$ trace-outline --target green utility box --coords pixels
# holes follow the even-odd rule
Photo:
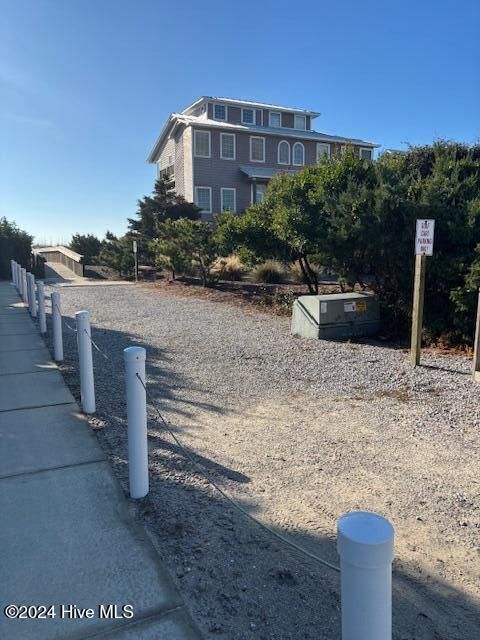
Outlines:
[[[379,331],[380,325],[379,304],[376,295],[365,293],[346,293],[343,294],[309,295],[300,297],[294,302],[291,327],[292,334],[304,337],[323,339],[337,339],[375,335]]]

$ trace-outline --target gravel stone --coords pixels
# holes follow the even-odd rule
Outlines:
[[[337,519],[344,513],[356,509],[379,511],[396,525],[394,573],[394,638],[408,640],[464,640],[480,636],[480,516],[478,475],[480,387],[471,381],[469,358],[424,352],[421,367],[410,368],[407,351],[379,342],[363,343],[304,340],[290,336],[288,319],[198,298],[166,294],[151,286],[59,287],[67,323],[73,324],[76,310],[90,310],[93,338],[109,359],[94,350],[97,414],[89,419],[128,496],[126,416],[122,349],[133,344],[146,347],[148,390],[175,433],[207,475],[260,520],[331,562],[338,563],[335,547]],[[149,406],[149,452],[151,491],[144,500],[130,502],[135,515],[145,526],[206,637],[233,640],[256,638],[281,640],[340,638],[340,602],[339,575],[282,544],[244,517],[213,490],[163,428]],[[79,397],[75,335],[65,327],[63,375],[75,396]]]

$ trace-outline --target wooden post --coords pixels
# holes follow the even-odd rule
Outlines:
[[[138,264],[137,245],[137,241],[133,239],[133,244],[134,262],[135,278],[135,282],[138,283]]]
[[[476,325],[474,344],[474,351],[472,369],[472,376],[475,381],[480,381],[480,288],[479,290],[477,310]]]
[[[423,316],[425,284],[426,264],[426,255],[417,254],[415,257],[415,266],[414,289],[412,321],[411,346],[411,363],[413,367],[419,365],[420,361]]]

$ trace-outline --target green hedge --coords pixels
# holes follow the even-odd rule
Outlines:
[[[8,221],[5,217],[0,219],[0,278],[5,279],[9,279],[11,274],[10,260],[13,259],[25,267],[30,267],[33,236],[22,230],[13,222]]]

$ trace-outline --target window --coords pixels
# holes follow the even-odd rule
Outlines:
[[[241,122],[244,124],[252,124],[252,125],[256,123],[256,114],[254,109],[252,109],[242,108],[241,115]]]
[[[222,212],[225,211],[229,211],[236,212],[236,188],[221,188],[221,208]]]
[[[225,105],[219,104],[214,104],[214,119],[217,120],[227,120],[227,108]]]
[[[168,157],[168,163],[169,165],[173,164],[173,157],[174,156],[170,155]]]
[[[330,157],[330,144],[326,143],[317,143],[316,154],[316,158],[317,164],[324,156],[329,157]]]
[[[372,160],[372,151],[374,151],[370,148],[360,148],[359,153],[361,159],[370,160]]]
[[[251,202],[254,204],[262,202],[264,198],[267,187],[267,185],[258,183],[254,184],[252,182],[251,193]]]
[[[236,155],[235,148],[235,134],[225,133],[220,133],[220,155],[221,159],[234,160]]]
[[[251,136],[250,139],[250,161],[255,162],[265,162],[265,138],[261,137]]]
[[[269,112],[269,126],[271,127],[280,128],[281,126],[281,113],[279,112]]]
[[[278,159],[278,164],[290,165],[290,146],[288,142],[284,140],[279,143],[278,148]]]
[[[210,157],[211,153],[210,135],[210,131],[195,130],[194,135],[194,155],[197,157]]]
[[[294,127],[295,129],[306,130],[306,116],[304,115],[300,115],[296,114],[294,117]]]
[[[195,203],[202,211],[207,213],[211,213],[212,209],[211,204],[211,187],[202,187],[198,186],[200,187],[195,187]]]
[[[304,164],[304,147],[302,143],[296,142],[293,146],[293,165],[299,166],[303,166]]]

